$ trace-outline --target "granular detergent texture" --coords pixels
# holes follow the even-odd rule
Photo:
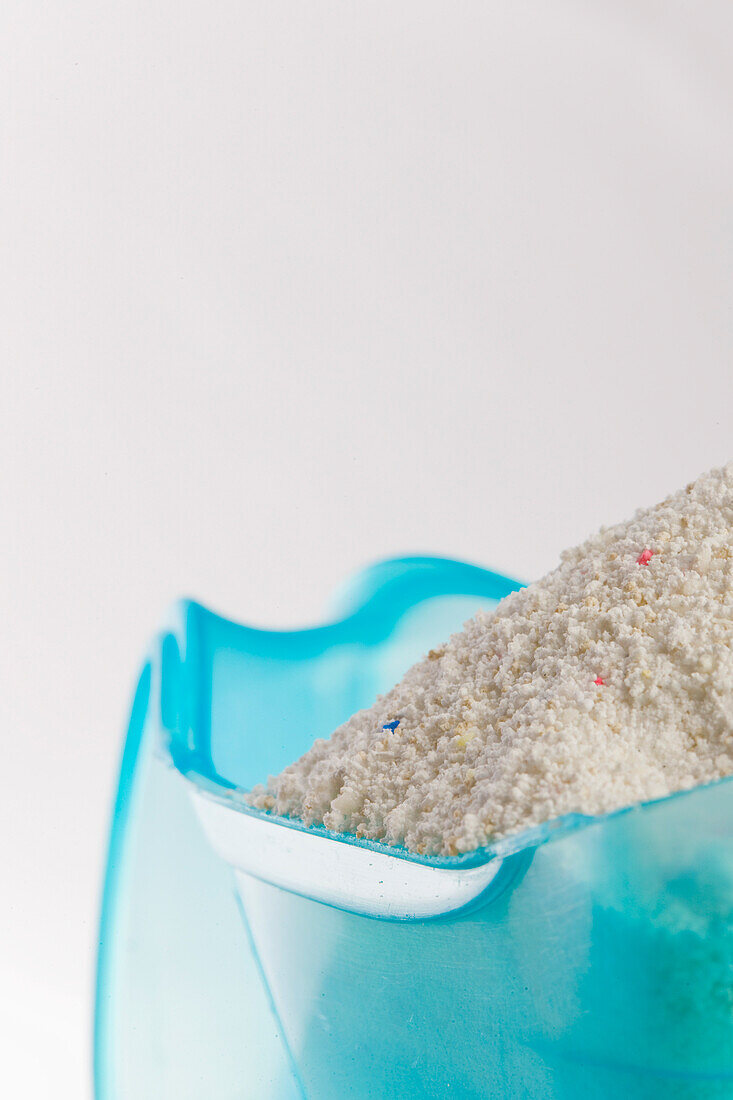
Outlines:
[[[576,549],[564,552],[559,566],[540,581],[504,599],[494,611],[481,611],[457,634],[410,669],[398,685],[351,719],[247,798],[253,805],[335,830],[406,847],[416,853],[454,855],[572,811],[599,814],[733,774],[733,463],[703,476],[655,507],[638,511],[633,520],[603,530]]]

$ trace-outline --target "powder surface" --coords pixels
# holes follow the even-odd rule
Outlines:
[[[733,774],[733,462],[707,474],[655,507],[638,511],[632,520],[603,530],[576,549],[564,552],[559,566],[540,581],[504,599],[494,611],[481,612],[443,646],[412,667],[398,685],[313,747],[301,758],[247,796],[251,804],[340,831],[404,846],[417,853],[454,855],[572,811],[597,814]]]

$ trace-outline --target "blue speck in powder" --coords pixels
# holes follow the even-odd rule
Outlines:
[[[382,730],[387,730],[394,731],[399,724],[400,724],[400,720],[396,719],[382,726]]]

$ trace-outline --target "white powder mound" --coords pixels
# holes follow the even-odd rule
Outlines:
[[[733,463],[703,476],[655,507],[639,511],[631,521],[603,530],[578,548],[564,552],[559,567],[535,584],[504,599],[494,611],[481,612],[444,646],[413,666],[400,683],[276,776],[248,796],[252,804],[339,831],[402,845],[417,853],[453,855],[574,810],[594,815],[733,774]]]

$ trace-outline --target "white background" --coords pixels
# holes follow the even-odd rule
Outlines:
[[[172,598],[187,593],[236,618],[274,626],[315,621],[335,583],[376,557],[428,551],[471,559],[529,579],[552,567],[561,548],[733,457],[733,326],[731,321],[733,10],[729,3],[617,0],[494,3],[132,0],[110,3],[4,0],[0,17],[0,280],[1,640],[0,1091],[11,1097],[88,1097],[89,1023],[100,878],[121,735],[138,657]]]

